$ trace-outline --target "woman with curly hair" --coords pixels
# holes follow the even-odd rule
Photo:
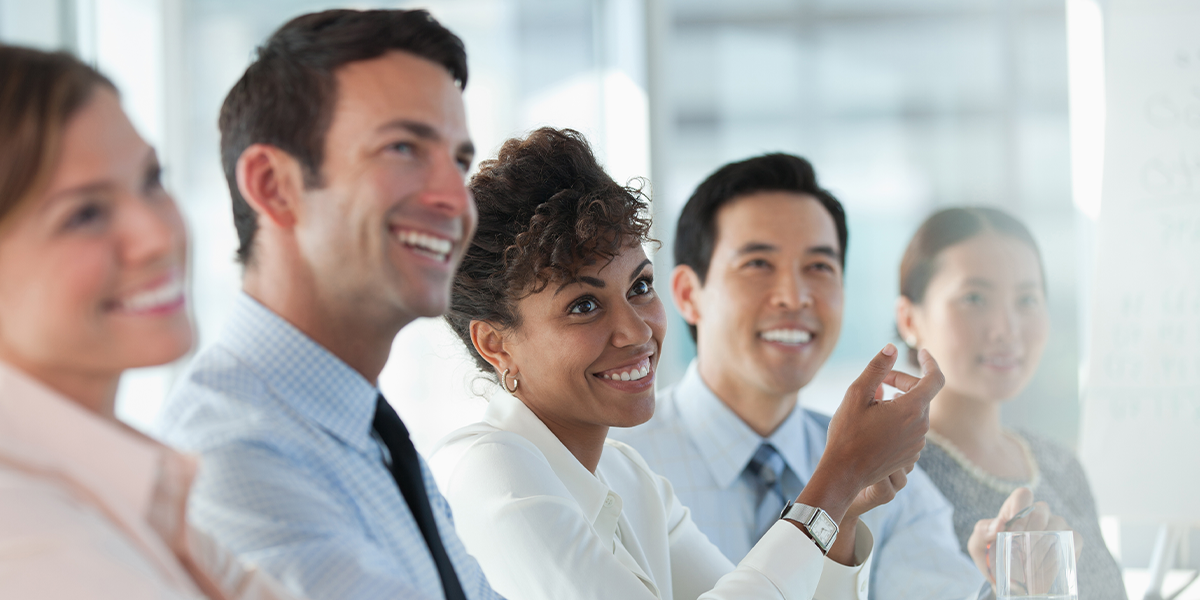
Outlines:
[[[479,229],[454,282],[448,321],[480,367],[508,392],[492,398],[482,422],[453,432],[439,444],[430,462],[455,515],[458,533],[497,591],[515,599],[759,598],[864,597],[872,534],[861,524],[838,545],[808,524],[781,519],[736,567],[699,531],[665,479],[653,473],[633,448],[606,438],[609,428],[634,426],[648,420],[654,411],[654,379],[666,326],[665,310],[654,288],[654,268],[642,247],[649,241],[648,203],[640,191],[616,184],[597,163],[583,137],[574,131],[544,128],[504,144],[496,160],[486,161],[470,184],[479,208]],[[823,462],[796,503],[819,508],[833,528],[859,493],[915,463],[926,427],[924,405],[940,386],[936,364],[927,358],[928,376],[920,380],[889,371],[897,353],[889,344],[851,389],[831,428],[828,456],[855,457],[839,465]],[[880,411],[876,392],[883,380],[906,389],[910,397]],[[885,436],[864,433],[886,418]],[[819,538],[846,552],[817,545]]]

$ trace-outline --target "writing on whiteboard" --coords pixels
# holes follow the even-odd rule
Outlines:
[[[1143,165],[1141,172],[1141,181],[1143,191],[1153,196],[1193,196],[1200,193],[1200,154],[1180,152],[1171,156],[1160,155],[1150,159]],[[1197,120],[1200,120],[1200,106],[1197,106]]]
[[[1200,250],[1200,216],[1193,215],[1163,214],[1158,217],[1159,226],[1158,231],[1158,238],[1162,251],[1169,251]]]

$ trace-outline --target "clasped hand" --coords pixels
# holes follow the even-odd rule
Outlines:
[[[968,552],[978,568],[992,585],[996,585],[995,556],[997,534],[1006,531],[1014,532],[1027,531],[1072,531],[1076,561],[1082,549],[1083,541],[1079,533],[1072,530],[1063,518],[1052,513],[1045,502],[1034,502],[1032,490],[1022,487],[1017,489],[1008,497],[995,518],[978,520],[967,544]],[[1044,565],[1043,573],[1054,573],[1058,570],[1056,564],[1046,564],[1057,560],[1057,555],[1048,548],[1032,548],[1034,563]],[[1032,585],[1050,585],[1051,581],[1039,582],[1033,581]]]

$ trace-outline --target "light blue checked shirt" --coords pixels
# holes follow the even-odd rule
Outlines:
[[[233,551],[314,600],[342,600],[396,598],[444,598],[438,572],[423,537],[394,480],[382,461],[382,446],[371,434],[378,390],[354,370],[270,310],[241,293],[226,329],[216,343],[198,355],[168,401],[158,430],[166,442],[203,455],[203,465],[189,501],[192,523],[208,532]],[[422,459],[425,486],[446,551],[470,600],[499,599],[455,533],[450,509]]]
[[[756,481],[744,470],[762,442],[770,441],[787,463],[782,482],[786,497],[795,498],[814,472],[827,440],[829,417],[797,407],[772,435],[763,439],[717,398],[700,377],[694,360],[679,383],[658,394],[655,414],[649,422],[631,429],[612,429],[609,436],[632,445],[655,471],[669,479],[683,503],[691,509],[693,521],[726,556],[737,563],[755,543]],[[923,471],[916,467],[894,500],[865,514],[862,519],[875,535],[874,566],[870,578],[870,600],[945,599],[974,597],[984,580],[970,559],[961,552],[952,524],[952,508]]]

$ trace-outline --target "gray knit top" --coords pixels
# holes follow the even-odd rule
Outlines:
[[[1083,547],[1077,565],[1080,600],[1127,600],[1120,569],[1106,547],[1101,535],[1095,503],[1083,469],[1071,452],[1043,438],[1020,431],[1031,451],[1040,475],[1032,481],[1035,501],[1046,501],[1052,512],[1064,518],[1083,538]],[[1010,491],[1031,482],[994,480],[986,483],[979,473],[965,467],[952,455],[957,453],[929,440],[920,456],[919,464],[954,507],[954,526],[963,552],[977,520],[995,517]],[[1006,484],[1008,492],[997,490],[997,483]]]

